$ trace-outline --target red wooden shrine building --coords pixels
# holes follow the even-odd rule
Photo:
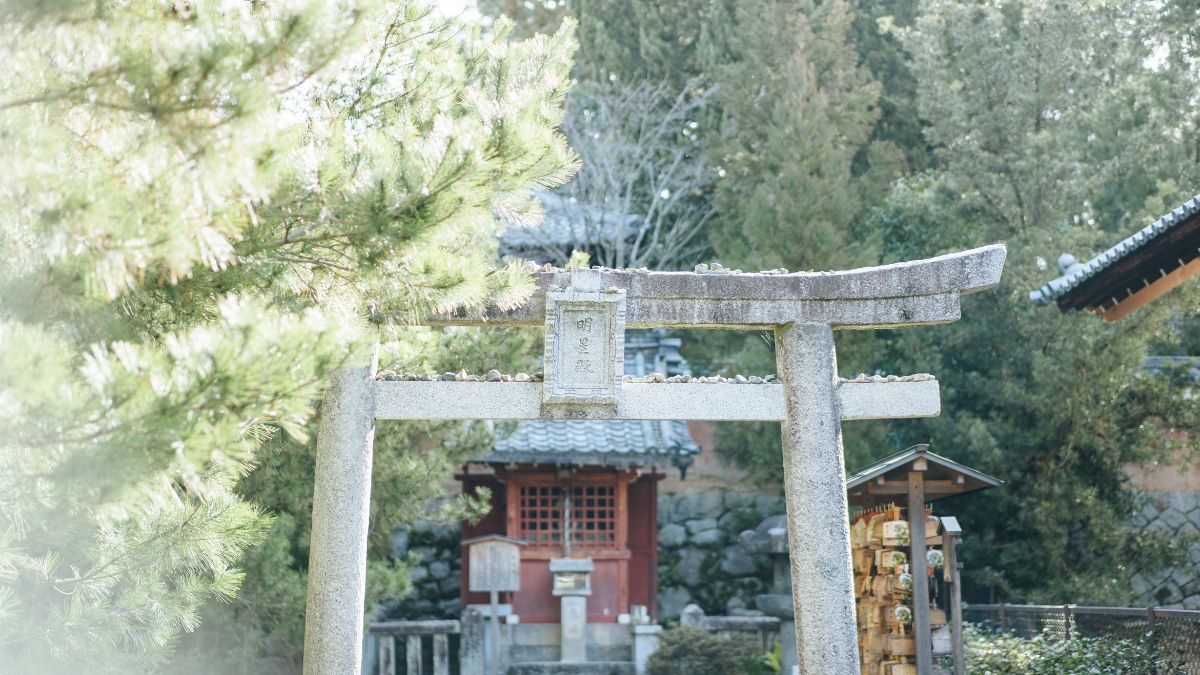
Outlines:
[[[636,605],[644,606],[656,621],[658,611],[657,584],[657,482],[664,476],[659,470],[675,466],[685,469],[698,449],[683,421],[628,421],[526,420],[494,446],[490,454],[468,464],[457,477],[468,495],[485,486],[491,489],[492,509],[478,524],[462,523],[463,541],[487,534],[501,534],[526,542],[521,551],[521,590],[500,595],[523,623],[560,623],[560,598],[552,594],[551,559],[567,557],[592,558],[594,566],[587,606],[587,623],[612,623]],[[666,338],[663,331],[630,331],[625,340],[625,372],[635,377],[657,371],[666,375],[687,374],[687,364],[679,354],[679,339]],[[463,606],[488,603],[487,594],[468,592],[469,556],[463,555],[461,598]]]

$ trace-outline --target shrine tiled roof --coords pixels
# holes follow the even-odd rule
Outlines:
[[[685,421],[611,420],[531,420],[520,423],[513,433],[497,442],[489,461],[503,460],[512,462],[598,464],[668,464],[677,456],[698,453],[698,447],[692,439]]]
[[[476,461],[495,462],[606,465],[670,465],[672,461],[699,452],[699,447],[692,438],[685,421],[613,420],[554,420],[538,419],[520,421],[511,434],[499,438],[491,452]],[[666,337],[665,330],[630,331],[625,338],[625,373],[632,376],[643,376],[654,371],[669,376],[690,374],[689,366],[679,353],[679,339]]]
[[[1200,213],[1200,195],[1199,194],[1083,264],[1066,252],[1057,260],[1061,276],[1051,280],[1040,288],[1029,293],[1030,299],[1039,304],[1058,303],[1062,309],[1079,309],[1114,305],[1146,284],[1197,257],[1195,248],[1180,245],[1178,232],[1186,225],[1190,226]],[[1135,258],[1152,255],[1157,247],[1166,252],[1146,266],[1147,270],[1133,269]],[[1115,275],[1129,277],[1118,287],[1100,288],[1103,277]]]

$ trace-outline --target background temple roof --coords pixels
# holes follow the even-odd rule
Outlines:
[[[606,209],[598,205],[581,202],[565,194],[537,190],[534,195],[542,204],[544,216],[540,223],[530,226],[507,222],[499,239],[501,255],[526,258],[540,262],[556,262],[546,259],[545,252],[553,252],[565,260],[574,249],[587,250],[589,246],[617,241],[620,226],[624,226],[624,237],[634,238],[641,231],[651,226],[644,218],[636,215],[621,216],[618,208]]]
[[[491,453],[474,461],[602,465],[666,465],[681,457],[697,453],[700,449],[691,436],[685,421],[613,420],[526,420],[519,423],[511,434],[498,440]],[[625,374],[636,376],[657,372],[667,375],[690,375],[690,368],[679,352],[680,339],[666,337],[665,329],[628,331],[625,341]]]
[[[1193,262],[1200,258],[1200,194],[1083,264],[1064,252],[1057,262],[1061,275],[1029,294],[1030,299],[1040,304],[1056,303],[1061,310],[1086,309],[1096,311],[1109,320],[1117,319],[1181,283],[1200,270]]]

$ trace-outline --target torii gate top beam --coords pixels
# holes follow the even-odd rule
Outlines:
[[[988,289],[998,284],[1006,255],[1005,245],[998,244],[928,259],[838,272],[699,274],[688,272],[656,272],[611,269],[593,270],[595,290],[623,291],[626,297],[625,326],[630,328],[673,327],[741,329],[763,329],[790,323],[819,323],[850,330],[950,323],[960,318],[959,296]],[[509,311],[491,310],[479,315],[432,315],[425,322],[432,325],[542,326],[545,320],[546,294],[572,286],[571,269],[535,273],[536,290],[525,305]]]

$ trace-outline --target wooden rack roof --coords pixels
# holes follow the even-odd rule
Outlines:
[[[925,499],[929,502],[948,497],[1002,485],[1003,481],[931,452],[927,444],[919,444],[884,459],[857,472],[848,479],[846,485],[850,504],[867,507],[886,502],[901,501],[908,492],[908,472],[915,470],[923,470],[925,474],[924,483]]]

